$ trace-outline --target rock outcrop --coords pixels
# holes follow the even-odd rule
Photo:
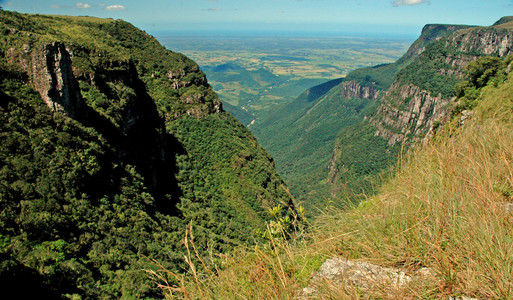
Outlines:
[[[345,287],[351,287],[356,288],[364,293],[375,292],[380,291],[389,298],[393,300],[395,294],[399,289],[406,288],[410,283],[433,276],[428,268],[423,268],[413,272],[409,272],[406,270],[379,266],[368,262],[349,260],[336,257],[335,258],[327,259],[320,268],[318,272],[314,275],[310,286],[302,289],[301,299],[317,299],[320,297],[319,292],[319,287],[324,287],[330,290],[341,290]]]
[[[377,100],[383,92],[373,86],[365,86],[358,82],[354,81],[346,81],[341,84],[340,91],[340,95],[339,93],[340,98],[350,99],[353,98],[364,99]]]
[[[73,69],[70,52],[63,43],[56,42],[41,45],[38,49],[32,49],[29,44],[24,44],[22,52],[17,52],[15,48],[10,48],[7,52],[7,58],[12,63],[16,63],[26,70],[26,72],[31,75],[33,86],[40,94],[45,103],[54,110],[62,113],[71,117],[76,117],[79,111],[83,108],[84,104],[77,81],[73,73]]]

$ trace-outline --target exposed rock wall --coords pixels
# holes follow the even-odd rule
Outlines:
[[[337,162],[340,155],[340,150],[338,147],[334,147],[334,149],[330,159],[328,163],[328,177],[326,181],[326,184],[331,184],[335,183],[338,177],[339,171],[337,167]],[[332,191],[332,194],[336,194],[337,191],[338,193],[338,187],[336,187],[337,190]]]
[[[483,55],[494,55],[505,56],[511,53],[513,49],[513,31],[506,29],[499,29],[492,27],[488,27],[484,28],[475,28],[470,30],[466,30],[454,35],[453,37],[445,41],[446,45],[453,45],[458,51]]]
[[[7,53],[8,60],[18,62],[27,73],[31,75],[33,85],[47,105],[54,110],[72,117],[76,116],[79,110],[83,108],[84,104],[76,78],[74,77],[70,52],[64,45],[58,42],[43,45],[38,49],[33,49],[27,44],[23,45],[23,52],[17,52],[15,48],[10,48]]]
[[[342,98],[349,99],[353,98],[364,99],[377,100],[382,93],[382,91],[371,86],[366,86],[362,85],[358,82],[354,81],[347,81],[342,83],[340,90],[340,97]]]
[[[186,114],[198,118],[200,118],[210,114],[219,113],[223,112],[222,102],[218,99],[209,99],[209,86],[206,78],[204,75],[198,76],[191,76],[191,73],[201,73],[198,67],[197,67],[192,70],[188,70],[189,73],[184,70],[178,70],[168,71],[166,75],[171,82],[174,89],[178,90],[193,87],[203,87],[203,89],[189,89],[190,91],[180,96],[181,101],[192,106],[186,112]],[[174,117],[180,117],[178,115]]]
[[[411,133],[415,136],[424,136],[427,132],[437,121],[444,120],[448,115],[448,105],[455,98],[445,99],[440,95],[434,96],[430,92],[423,90],[412,84],[404,85],[396,84],[390,89],[395,93],[394,98],[403,100],[407,107],[404,109],[399,108],[394,102],[386,101],[379,107],[377,114],[381,116],[380,122],[373,122],[377,128],[376,135],[384,138],[388,140],[390,146],[403,140],[407,134]]]
[[[369,120],[377,128],[376,135],[387,139],[390,145],[404,141],[407,135],[411,133],[411,142],[423,139],[432,131],[433,127],[445,122],[451,114],[451,103],[456,97],[442,95],[442,91],[429,91],[418,86],[414,78],[407,81],[401,80],[401,73],[383,98],[383,101],[376,114]],[[436,74],[446,76],[447,80],[463,80],[465,66],[483,56],[489,55],[506,56],[513,52],[513,31],[506,29],[501,29],[493,27],[480,27],[463,29],[439,40],[441,50],[436,59],[439,65],[444,66],[432,71]]]
[[[434,24],[426,24],[423,28],[420,36],[418,40],[414,42],[408,51],[407,56],[414,57],[418,57],[425,49],[426,45],[434,41],[439,40],[452,33],[459,30],[464,29],[470,27],[465,25],[456,25]]]

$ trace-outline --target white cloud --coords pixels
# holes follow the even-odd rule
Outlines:
[[[223,9],[220,7],[216,7],[218,8],[212,8],[206,9],[206,11],[210,11],[215,12],[220,11]]]
[[[110,5],[104,8],[107,10],[125,10],[126,8],[125,6],[117,4],[113,5]]]
[[[104,3],[100,3],[99,5],[100,7],[104,7],[107,5]]]
[[[393,6],[395,7],[407,5],[409,6],[423,4],[425,3],[428,4],[431,2],[428,0],[395,0],[397,1],[393,1]]]
[[[80,9],[86,9],[91,8],[91,5],[87,3],[79,2],[75,4],[76,7]]]

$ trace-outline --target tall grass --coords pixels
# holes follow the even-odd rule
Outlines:
[[[411,155],[410,161],[403,166],[392,180],[385,185],[378,196],[363,203],[356,210],[324,218],[325,227],[318,234],[322,236],[326,232],[357,232],[340,242],[338,251],[343,255],[355,258],[364,258],[383,265],[396,266],[413,270],[423,267],[429,267],[435,275],[434,290],[411,290],[413,296],[466,294],[486,298],[513,299],[513,214],[507,210],[505,204],[513,201],[513,85],[510,80],[498,88],[484,90],[480,106],[476,110],[474,119],[455,131],[449,131]]]
[[[363,202],[357,207],[348,211],[327,212],[314,222],[307,237],[299,241],[272,238],[267,246],[258,246],[253,249],[244,249],[209,264],[201,260],[202,271],[192,265],[190,274],[180,278],[181,286],[168,297],[224,299],[290,299],[300,297],[302,288],[308,285],[312,274],[327,257],[336,256],[368,261],[379,265],[400,268],[412,273],[422,268],[429,268],[431,276],[397,289],[393,295],[383,289],[363,293],[357,287],[331,285],[326,282],[318,283],[316,298],[336,299],[345,298],[444,298],[461,295],[473,296],[482,299],[513,299],[513,212],[508,210],[506,204],[513,202],[513,78],[509,75],[509,80],[498,87],[485,89],[473,118],[462,127],[448,129],[425,146],[411,154],[392,179],[384,185],[378,195]]]

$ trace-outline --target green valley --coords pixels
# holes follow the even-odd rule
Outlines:
[[[447,124],[442,126],[435,137],[406,156],[394,174],[386,180],[377,194],[346,210],[328,209],[313,222],[313,226],[303,241],[277,240],[269,252],[259,247],[255,252],[239,251],[224,262],[228,268],[219,270],[215,275],[198,282],[192,276],[183,278],[187,281],[182,290],[171,292],[167,295],[180,296],[184,290],[190,295],[201,295],[207,298],[228,297],[235,294],[242,298],[359,299],[510,299],[513,295],[511,267],[513,263],[512,249],[513,161],[513,75],[511,71],[513,56],[502,58],[483,58],[471,64],[456,103],[463,104],[472,116],[462,122],[462,115],[455,113]],[[261,275],[256,280],[253,274]]]

